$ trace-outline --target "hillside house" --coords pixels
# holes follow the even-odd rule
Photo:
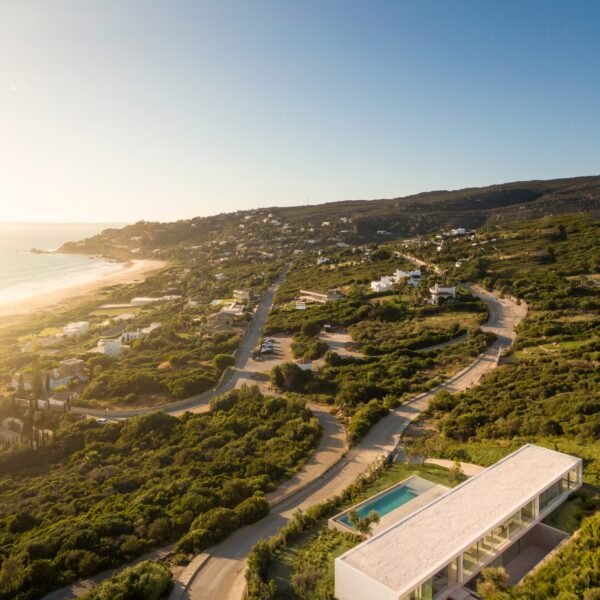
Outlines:
[[[250,288],[243,288],[234,290],[233,295],[235,302],[240,303],[246,303],[250,302],[253,298],[253,290]]]
[[[81,335],[86,333],[89,331],[90,325],[88,321],[82,321],[78,322],[74,322],[70,323],[62,328],[62,332],[65,337],[73,337]]]
[[[509,584],[513,585],[521,579],[568,535],[541,522],[582,485],[582,462],[579,458],[534,445],[528,444],[423,506],[418,504],[412,512],[402,514],[397,521],[353,548],[335,560],[335,597],[341,600],[455,600],[471,598],[480,571],[488,565],[504,567],[509,575]]]
[[[396,280],[392,277],[384,276],[379,280],[375,281],[371,281],[370,287],[373,292],[378,293],[384,293],[392,291]]]
[[[412,271],[404,271],[400,269],[397,269],[394,274],[394,277],[397,282],[403,279],[407,279],[406,283],[411,286],[416,288],[420,283],[422,275],[421,270],[417,269]]]
[[[96,350],[97,352],[111,356],[114,358],[119,358],[122,348],[122,344],[120,336],[119,338],[102,338],[98,340]]]
[[[208,315],[207,320],[207,327],[232,327],[234,324],[234,315],[228,312],[219,312]]]
[[[444,302],[456,298],[456,286],[441,286],[436,282],[435,286],[429,289],[431,296],[430,302],[433,304],[440,304],[440,302]]]
[[[16,391],[21,386],[24,391],[31,391],[33,386],[33,373],[24,373],[18,371],[12,374],[11,385]]]
[[[325,293],[317,292],[306,290],[300,290],[301,299],[315,302],[323,304],[340,300],[345,297],[343,293],[339,290],[329,290]]]
[[[84,371],[85,361],[81,359],[75,358],[72,358],[61,361],[58,368],[62,376],[67,377],[75,377],[83,381],[87,381],[87,376]]]

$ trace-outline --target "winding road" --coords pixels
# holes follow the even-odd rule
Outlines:
[[[189,600],[242,600],[245,588],[244,572],[246,555],[256,542],[274,535],[279,528],[288,521],[294,511],[299,508],[304,510],[313,505],[340,493],[375,462],[395,450],[403,431],[428,405],[435,393],[441,389],[455,392],[464,390],[475,385],[483,375],[496,367],[501,354],[509,348],[515,337],[515,328],[526,314],[527,308],[525,304],[519,305],[508,299],[501,299],[477,286],[464,286],[487,303],[490,318],[482,329],[497,334],[497,340],[469,366],[441,385],[399,407],[371,428],[367,436],[332,467],[273,506],[269,515],[258,523],[242,528],[200,557],[198,561],[200,568],[174,592],[171,599],[182,598]]]
[[[490,318],[482,329],[494,332],[498,339],[465,369],[441,385],[416,397],[396,409],[375,425],[357,446],[346,452],[345,436],[341,424],[324,407],[310,406],[323,428],[323,436],[313,457],[294,477],[268,496],[271,506],[271,513],[259,522],[236,531],[224,541],[195,558],[179,577],[171,596],[171,600],[242,600],[245,589],[245,558],[255,542],[272,536],[288,520],[296,509],[304,509],[338,494],[377,461],[394,451],[404,430],[428,405],[434,394],[442,388],[452,392],[464,390],[476,384],[483,375],[497,366],[500,355],[509,348],[515,336],[515,327],[527,313],[526,304],[518,305],[508,299],[501,299],[477,286],[464,286],[487,303]],[[179,414],[188,410],[200,412],[208,409],[209,399],[232,389],[251,374],[248,369],[252,353],[257,344],[276,292],[288,269],[289,264],[264,294],[236,354],[236,363],[229,376],[213,390],[169,406],[123,411],[94,411],[79,409],[80,413],[111,418],[125,418],[157,410],[163,410],[171,414]],[[44,600],[64,600],[78,596],[111,574],[107,572],[54,592]],[[171,547],[165,547],[139,559],[156,558],[170,551]]]

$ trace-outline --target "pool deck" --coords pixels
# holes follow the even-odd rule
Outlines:
[[[382,517],[379,523],[372,528],[372,534],[376,534],[381,532],[396,523],[400,520],[441,496],[447,492],[449,488],[445,486],[437,484],[433,484],[433,486],[405,504],[393,510]]]
[[[380,522],[372,527],[372,533],[378,533],[389,527],[408,515],[414,512],[447,492],[449,488],[438,484],[433,483],[421,477],[415,475],[398,482],[376,494],[364,500],[334,516],[328,520],[328,528],[347,533],[356,533],[354,528],[342,522],[341,518],[353,509],[358,509],[366,504],[371,503],[376,499],[381,497],[400,487],[407,487],[419,494],[386,514],[382,516]]]

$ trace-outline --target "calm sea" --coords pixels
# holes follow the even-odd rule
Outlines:
[[[93,235],[108,227],[122,227],[122,224],[46,224],[0,223],[0,304],[31,297],[80,283],[92,281],[101,276],[122,270],[122,265],[106,261],[100,258],[83,255],[59,254],[37,254],[29,251],[33,248],[52,251],[65,242],[82,239]]]

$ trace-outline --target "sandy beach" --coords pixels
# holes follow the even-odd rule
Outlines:
[[[0,304],[0,317],[5,317],[10,315],[27,314],[35,311],[49,308],[61,303],[72,300],[97,291],[106,286],[120,284],[127,284],[143,281],[150,272],[163,268],[167,263],[161,260],[139,259],[124,263],[124,268],[117,272],[101,276],[94,280],[70,286],[28,298]]]

